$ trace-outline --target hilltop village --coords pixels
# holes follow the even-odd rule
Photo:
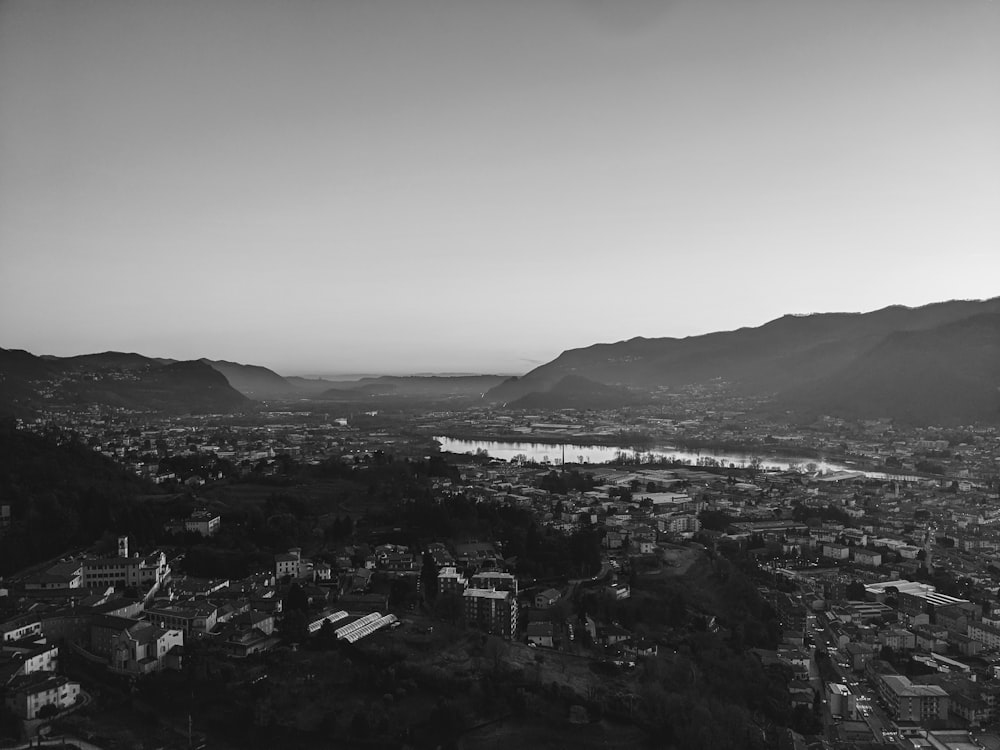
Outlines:
[[[746,420],[732,410],[666,417],[645,408],[626,412],[496,414],[486,410],[399,416],[371,413],[342,417],[293,411],[161,419],[124,411],[61,412],[14,425],[11,433],[82,460],[114,461],[131,488],[127,500],[87,495],[90,512],[104,519],[103,532],[83,544],[88,526],[56,499],[0,498],[0,544],[8,550],[0,590],[0,682],[4,696],[3,733],[11,738],[50,733],[106,747],[274,746],[477,747],[514,741],[553,748],[568,737],[579,747],[1000,747],[1000,601],[998,467],[1000,436],[992,428],[897,430],[887,419],[856,423],[827,419],[803,429]],[[433,439],[440,435],[533,441],[554,445],[543,460],[526,454],[501,462],[484,450],[444,455]],[[609,464],[561,460],[559,443],[612,445],[625,434],[634,440]],[[695,460],[654,455],[651,445],[701,446]],[[740,464],[713,459],[711,445],[746,451]],[[832,456],[847,468],[823,472],[817,465]],[[786,457],[782,470],[760,455]]]

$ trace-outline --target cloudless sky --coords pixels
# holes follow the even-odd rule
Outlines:
[[[569,348],[639,336],[683,336],[762,323],[786,313],[852,310],[1000,295],[1000,3],[990,0],[286,0],[0,0],[0,346],[60,355],[115,349],[176,358],[216,358],[267,365],[283,373],[460,371],[523,372]]]

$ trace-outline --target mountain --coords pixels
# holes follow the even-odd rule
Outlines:
[[[152,358],[135,353],[107,351],[102,353],[87,354],[61,358],[50,355],[42,355],[42,359],[54,362],[63,369],[70,367],[86,370],[133,369],[172,363],[175,360]]]
[[[92,405],[182,413],[228,412],[245,408],[249,401],[231,386],[223,375],[205,363],[197,361],[180,362],[155,360],[137,354],[113,352],[62,358],[49,356],[42,358],[24,351],[0,349],[0,410],[14,414],[27,413],[42,407],[80,407]]]
[[[287,379],[265,367],[254,365],[248,365],[226,361],[217,361],[202,359],[201,361],[207,364],[225,376],[230,385],[247,397],[258,399],[276,399],[297,398],[303,395],[299,388]]]
[[[329,381],[330,389],[320,394],[317,398],[338,400],[353,392],[369,395],[391,395],[404,398],[439,399],[464,398],[478,398],[505,380],[504,376],[490,375],[467,375],[463,376],[393,376],[367,377],[354,381]]]
[[[296,376],[288,376],[284,378],[289,384],[295,388],[297,393],[306,398],[317,396],[330,389],[340,385],[339,381],[332,381],[319,378],[308,378]]]
[[[926,330],[894,332],[841,370],[827,377],[789,390],[778,397],[776,406],[809,415],[832,414],[849,417],[887,416],[905,423],[933,424],[948,426],[978,422],[1000,423],[1000,314],[990,313],[975,316]]]
[[[509,408],[532,410],[555,410],[572,408],[579,409],[611,409],[634,405],[642,401],[641,397],[625,388],[602,384],[577,375],[571,375],[563,378],[546,391],[532,392],[509,404]]]
[[[522,377],[509,379],[485,395],[488,402],[512,405],[529,393],[546,392],[566,376],[576,375],[601,383],[651,391],[661,388],[671,389],[721,379],[738,395],[773,396],[787,392],[797,394],[797,408],[807,410],[807,388],[853,366],[862,367],[860,360],[894,334],[930,330],[985,314],[1000,313],[1000,297],[983,301],[953,301],[913,308],[894,306],[868,313],[833,313],[785,316],[758,327],[683,338],[636,339],[566,351],[551,362],[536,368]],[[924,352],[925,359],[945,356],[931,349]],[[920,409],[910,409],[914,419],[921,415]],[[829,404],[843,403],[831,396]]]

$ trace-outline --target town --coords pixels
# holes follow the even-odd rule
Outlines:
[[[0,584],[1,668],[9,738],[66,735],[108,748],[153,736],[159,747],[239,747],[255,742],[307,747],[317,739],[401,746],[478,746],[527,730],[535,738],[567,728],[618,746],[663,740],[687,747],[727,747],[726,712],[757,716],[735,746],[806,746],[813,741],[908,747],[991,747],[1000,721],[1000,569],[994,563],[1000,541],[997,471],[1000,437],[992,428],[897,430],[886,419],[855,423],[828,419],[796,432],[722,411],[667,418],[646,407],[625,412],[497,415],[488,410],[401,415],[365,413],[340,417],[289,410],[254,415],[165,418],[108,409],[53,413],[13,426],[18,434],[80,446],[114,460],[144,485],[142,524],[108,529],[98,542],[9,570]],[[723,650],[743,660],[725,669],[745,674],[750,693],[776,693],[765,708],[751,694],[697,718],[676,713],[691,692],[666,693],[658,678],[685,669],[712,685]],[[498,460],[483,450],[442,454],[433,436],[441,434],[537,440],[546,457]],[[754,455],[741,463],[656,457],[648,445],[712,439]],[[637,447],[601,464],[561,460],[558,443],[638,435]],[[790,454],[850,459],[865,469],[824,471],[808,460],[778,469],[756,455],[777,444]],[[5,502],[0,517],[8,549],[25,521]]]

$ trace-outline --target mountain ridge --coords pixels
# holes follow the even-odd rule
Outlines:
[[[808,383],[820,381],[844,370],[895,332],[928,330],[982,314],[1000,313],[1000,297],[983,300],[965,300],[935,303],[918,307],[894,305],[866,313],[818,313],[783,316],[758,326],[681,338],[636,338],[613,343],[600,343],[563,352],[558,357],[519,378],[509,379],[486,394],[488,403],[513,405],[530,393],[545,393],[567,375],[577,375],[607,385],[650,391],[660,388],[676,388],[718,380],[725,381],[734,393],[759,397],[773,397],[788,391],[800,393]],[[926,421],[932,414],[919,409],[895,410],[908,413],[913,421]],[[845,413],[851,411],[841,398],[829,401]],[[985,374],[976,380],[980,392],[988,381]],[[988,403],[988,398],[976,396],[980,403]],[[796,404],[803,409],[802,394]],[[969,414],[967,407],[958,411]]]

